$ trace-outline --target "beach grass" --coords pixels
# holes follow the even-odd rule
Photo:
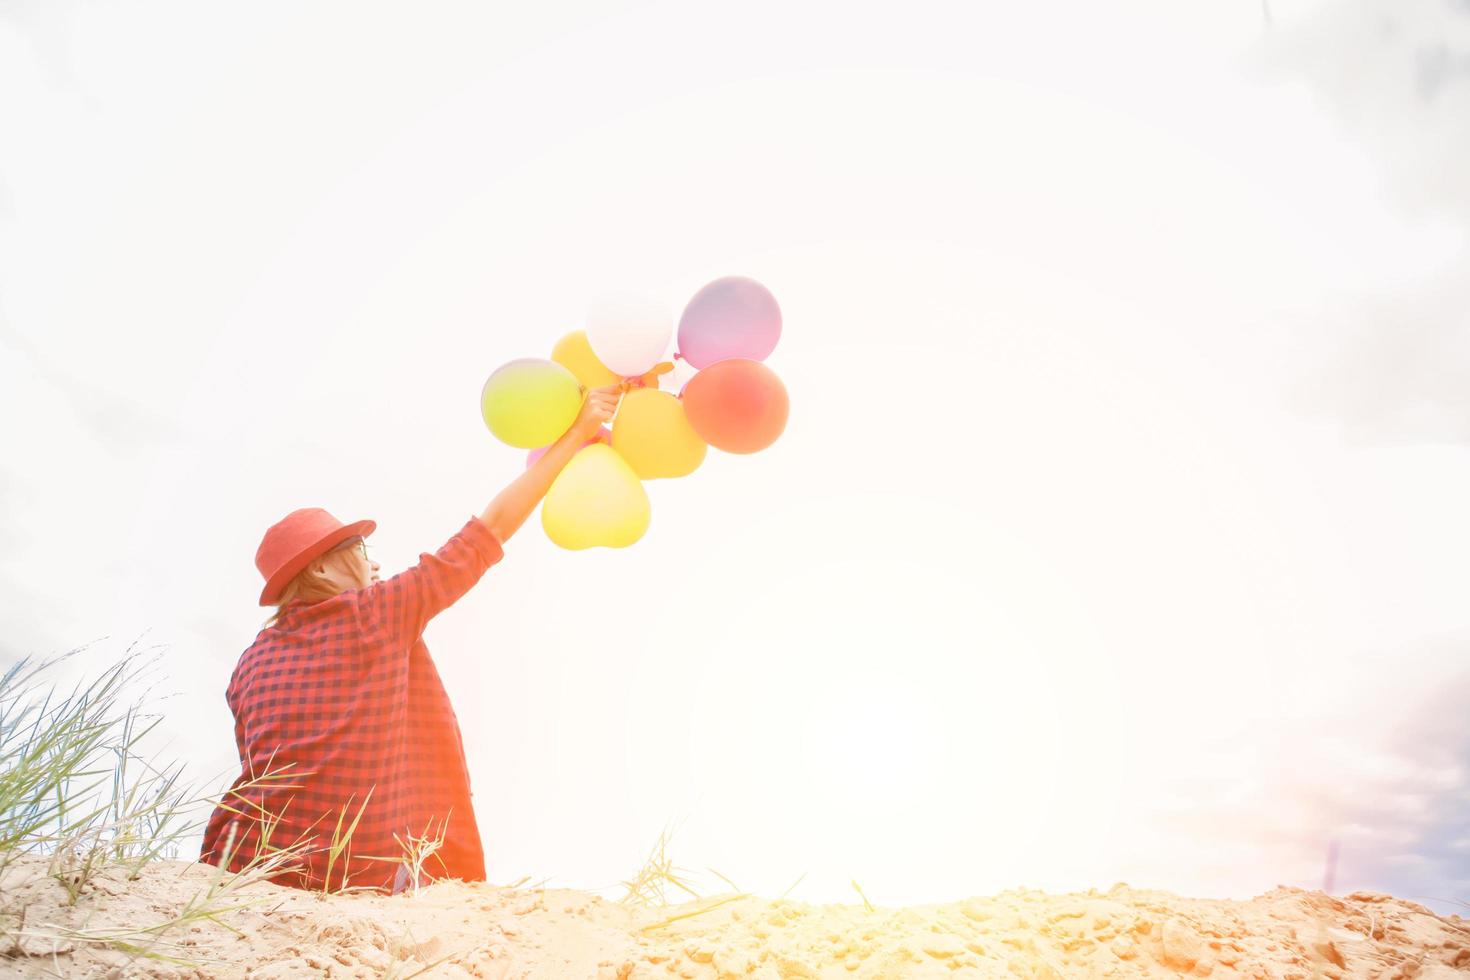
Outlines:
[[[691,871],[675,865],[668,851],[673,832],[672,827],[666,826],[660,834],[640,869],[629,879],[621,883],[626,892],[619,901],[632,906],[651,908],[663,908],[676,902],[701,898],[700,893],[693,887]]]
[[[66,924],[29,898],[28,886],[49,876],[62,887],[66,906],[76,906],[104,871],[118,871],[135,880],[149,863],[177,857],[180,840],[198,828],[202,815],[217,802],[184,781],[182,765],[159,766],[142,754],[140,745],[160,719],[145,712],[144,696],[135,696],[158,658],[134,646],[93,678],[65,688],[52,678],[83,649],[45,660],[22,659],[0,674],[0,956],[19,957],[83,946],[105,946],[132,955],[183,966],[193,961],[168,939],[179,928],[206,920],[223,924],[220,916],[247,903],[240,891],[289,869],[301,856],[301,846],[259,848],[237,873],[224,870],[235,844],[231,834],[220,869],[172,915],[122,928],[88,929]],[[43,875],[15,873],[21,857],[43,857],[44,863],[26,862],[26,869],[45,868]],[[280,779],[281,773],[265,773],[253,785]],[[268,815],[258,815],[267,831],[276,821]]]

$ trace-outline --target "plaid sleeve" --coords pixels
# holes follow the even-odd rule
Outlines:
[[[500,543],[480,519],[474,516],[434,554],[422,553],[417,564],[399,574],[366,588],[361,594],[368,616],[382,629],[411,642],[421,634],[429,620],[463,596],[503,554]]]

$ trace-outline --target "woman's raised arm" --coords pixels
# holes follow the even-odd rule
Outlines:
[[[589,391],[574,425],[537,460],[495,497],[479,517],[486,526],[502,545],[517,531],[544,497],[556,477],[582,446],[596,435],[600,427],[612,418],[621,396],[621,387],[614,385]]]

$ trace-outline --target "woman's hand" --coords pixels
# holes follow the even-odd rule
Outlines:
[[[617,409],[621,395],[621,388],[617,385],[593,389],[588,392],[578,417],[572,428],[583,440],[595,438],[603,425],[612,419]]]
[[[596,437],[601,426],[613,418],[621,396],[621,386],[613,385],[588,392],[577,419],[564,435],[496,497],[483,512],[480,519],[503,545],[514,534],[544,497],[555,478],[585,444]]]

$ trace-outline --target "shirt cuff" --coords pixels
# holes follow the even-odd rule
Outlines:
[[[504,556],[502,546],[488,527],[478,516],[472,516],[461,531],[460,536],[469,543],[484,560],[487,567],[496,563]]]

